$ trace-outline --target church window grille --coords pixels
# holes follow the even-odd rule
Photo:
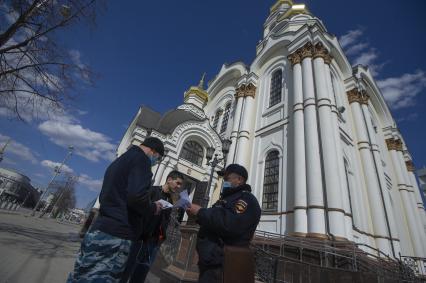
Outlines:
[[[201,145],[194,141],[189,141],[184,144],[180,154],[180,158],[184,159],[199,166],[203,165],[202,164],[204,154],[203,149]]]
[[[225,108],[224,115],[222,122],[221,128],[220,131],[221,134],[225,132],[227,128],[230,112],[231,107],[231,103],[228,103]]]
[[[280,69],[273,72],[271,79],[270,96],[269,107],[271,107],[281,102],[282,97],[282,70]]]
[[[213,126],[212,126],[214,130],[217,130],[217,128],[221,112],[222,111],[218,110],[215,115],[214,118],[213,122]]]
[[[269,152],[265,161],[265,167],[264,178],[263,191],[262,208],[265,210],[277,210],[278,206],[278,196],[279,174],[279,152],[276,150]]]

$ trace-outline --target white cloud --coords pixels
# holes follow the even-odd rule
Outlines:
[[[362,36],[363,32],[361,29],[356,29],[358,30],[352,30],[348,31],[345,35],[341,36],[339,40],[341,47],[344,49],[358,40],[359,37]]]
[[[93,179],[89,176],[85,174],[80,174],[79,177],[78,182],[83,185],[87,187],[88,189],[92,191],[99,192],[101,189],[103,180],[99,179],[100,180],[94,179]]]
[[[39,130],[45,135],[54,143],[62,147],[66,148],[71,145],[75,148],[74,152],[79,155],[91,161],[97,162],[102,159],[110,161],[114,159],[116,146],[110,142],[110,138],[103,134],[82,127],[81,125],[73,123],[68,123],[57,121],[45,121],[38,126]]]
[[[10,140],[10,142],[7,147],[4,154],[6,158],[9,154],[14,156],[20,159],[25,161],[29,161],[34,164],[38,163],[37,162],[37,159],[34,154],[36,153],[26,146],[12,139],[8,136],[0,134],[0,145],[2,148],[4,144],[9,140]],[[11,160],[13,159],[9,157],[9,163],[15,163],[15,161]]]
[[[41,165],[45,167],[53,169],[58,168],[61,166],[61,164],[60,162],[56,162],[49,160],[43,160],[42,162],[41,160]],[[60,173],[68,173],[70,174],[74,172],[74,170],[65,164],[62,164],[61,170],[60,168]]]
[[[392,109],[397,109],[409,107],[415,105],[415,101],[418,94],[426,88],[426,76],[424,72],[420,70],[413,73],[407,73],[397,77],[386,78],[381,80],[378,80],[377,83],[380,88],[385,99]],[[367,66],[373,76],[378,76],[385,63],[378,63],[379,55],[376,49],[370,46],[370,43],[364,40],[359,42],[364,34],[364,30],[359,29],[348,31],[345,35],[341,36],[339,40],[342,47],[345,51],[346,55],[350,56],[354,65],[362,65]],[[414,116],[409,119],[414,119]],[[402,118],[402,121],[407,119]]]
[[[423,71],[419,70],[412,74],[408,73],[404,74],[398,77],[393,77],[384,79],[377,82],[378,85],[381,89],[386,101],[389,103],[390,107],[394,109],[398,109],[408,107],[414,105],[416,96],[423,91],[426,87],[426,75]]]

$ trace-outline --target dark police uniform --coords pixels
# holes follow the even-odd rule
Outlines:
[[[198,263],[200,271],[199,282],[221,282],[224,256],[223,249],[224,245],[235,246],[248,246],[253,235],[260,220],[261,210],[258,201],[251,193],[251,186],[244,184],[234,188],[227,188],[222,194],[220,199],[214,204],[212,208],[201,208],[197,215],[197,221],[200,226],[196,246],[199,257]]]

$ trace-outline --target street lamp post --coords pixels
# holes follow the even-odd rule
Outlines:
[[[54,174],[48,185],[46,189],[42,194],[39,199],[32,211],[31,216],[34,216],[36,212],[36,211],[40,206],[42,200],[47,194],[49,190],[51,185],[54,181],[57,176],[58,175],[59,175],[63,166],[72,153],[74,149],[73,146],[69,146],[68,148],[68,152],[64,159],[60,165],[59,167],[55,167],[54,172]]]
[[[207,207],[208,205],[209,200],[210,188],[211,188],[214,174],[214,171],[216,167],[221,161],[226,160],[227,155],[229,151],[230,146],[232,142],[229,140],[223,140],[222,143],[222,150],[223,156],[222,158],[218,158],[218,154],[216,153],[215,155],[215,148],[213,147],[208,147],[207,150],[206,154],[207,164],[211,166],[210,176],[209,180],[204,196],[204,203],[203,207]],[[223,165],[226,166],[226,164]]]

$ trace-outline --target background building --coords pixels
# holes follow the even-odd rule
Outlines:
[[[195,199],[203,195],[206,189],[210,169],[206,162],[206,148],[215,147],[217,155],[222,156],[222,139],[233,141],[225,163],[239,163],[248,168],[250,184],[263,209],[259,230],[285,235],[316,239],[330,239],[334,241],[348,241],[364,244],[363,249],[375,248],[392,257],[407,256],[426,257],[426,216],[410,153],[385,101],[367,66],[351,66],[335,35],[329,32],[321,21],[309,12],[305,5],[286,0],[279,0],[271,9],[264,25],[263,37],[256,47],[256,59],[249,65],[239,62],[223,66],[204,90],[204,79],[184,93],[184,104],[162,115],[144,106],[140,108],[119,145],[118,156],[132,144],[139,144],[149,135],[160,138],[166,145],[167,154],[156,169],[155,184],[161,184],[171,170],[176,169],[186,174],[191,197]],[[216,174],[210,192],[211,200],[217,199],[221,190]]]
[[[35,205],[39,198],[40,194],[31,184],[30,178],[12,169],[0,168],[0,208],[7,208],[11,209],[13,205],[13,207],[22,206],[31,207]]]

